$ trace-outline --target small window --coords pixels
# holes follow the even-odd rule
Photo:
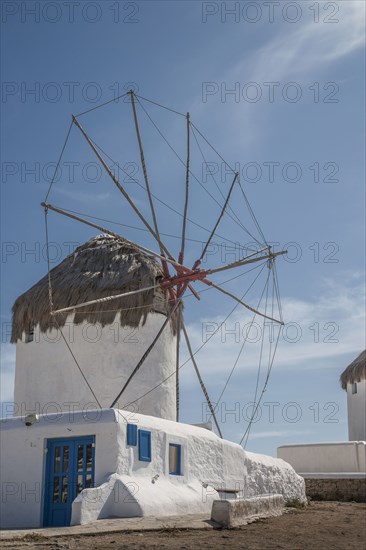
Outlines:
[[[34,339],[34,327],[29,327],[25,332],[25,343],[29,343],[33,341]]]
[[[137,444],[137,425],[131,424],[127,424],[127,445],[136,446]]]
[[[182,475],[181,464],[181,445],[175,444],[169,444],[169,473],[172,475]]]
[[[357,394],[357,383],[352,383],[352,394]]]
[[[142,461],[151,462],[151,432],[146,430],[140,430],[138,431],[139,441],[139,460]]]

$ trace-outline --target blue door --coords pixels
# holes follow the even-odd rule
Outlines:
[[[94,436],[88,436],[84,437],[49,439],[47,441],[47,453],[45,479],[45,490],[44,523],[44,527],[59,526],[66,526],[70,525],[71,518],[72,502],[83,489],[94,486]]]

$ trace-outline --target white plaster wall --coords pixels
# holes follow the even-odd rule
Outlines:
[[[23,417],[14,417],[1,420],[1,445],[0,478],[2,495],[0,513],[0,527],[9,529],[41,527],[43,522],[44,490],[44,479],[46,463],[46,454],[47,438],[68,437],[74,437],[82,435],[95,435],[95,480],[96,486],[104,483],[111,473],[116,472],[118,448],[116,436],[117,428],[114,409],[89,412],[87,416],[79,413],[72,415],[67,414],[43,416],[37,423],[29,427],[25,426]]]
[[[299,474],[312,473],[351,473],[366,472],[366,443],[354,441],[352,442],[324,443],[289,445],[278,447],[277,453],[278,457],[289,463]]]
[[[118,464],[116,472],[99,491],[100,499],[96,489],[87,489],[82,492],[73,504],[72,523],[86,523],[104,517],[127,517],[135,515],[158,515],[163,516],[205,512],[210,515],[213,500],[220,498],[217,490],[237,490],[239,498],[271,493],[282,493],[285,499],[297,498],[302,501],[306,501],[304,480],[298,476],[289,464],[271,457],[246,452],[237,444],[221,439],[214,433],[203,428],[135,414],[128,422],[137,424],[138,428],[150,430],[152,434],[152,462],[142,462],[138,460],[138,446],[134,447],[127,446],[126,425],[121,411],[116,411],[118,422]],[[182,444],[182,476],[169,475],[168,443]],[[116,495],[123,495],[123,498],[116,499]]]
[[[140,477],[132,479],[128,476],[113,474],[103,485],[97,488],[84,490],[74,501],[72,507],[72,525],[85,524],[101,519],[116,517],[133,517],[154,516],[163,517],[172,515],[176,516],[206,513],[209,519],[213,501],[220,498],[218,494],[212,487],[206,489],[203,497],[202,492],[202,485],[197,479],[188,483],[174,484],[171,480],[163,478],[158,480],[154,483],[146,477]]]
[[[96,405],[95,399],[77,367],[73,358],[59,332],[53,330],[47,333],[42,333],[36,328],[34,341],[29,343],[18,342],[16,347],[15,402],[15,415],[24,415],[31,411],[35,411],[45,414],[62,410],[83,410],[86,406],[90,408]],[[102,407],[109,408],[129,376],[155,337],[166,317],[156,313],[150,313],[145,324],[137,329],[121,327],[118,321],[111,325],[103,327],[99,324],[93,325],[86,323],[77,326],[72,323],[73,315],[69,316],[63,331],[73,353]],[[175,359],[176,339],[168,325],[149,355],[118,403],[119,407],[151,415],[175,420],[176,412],[175,375],[171,377],[153,392],[135,403],[131,403],[153,388],[175,372]]]
[[[348,416],[348,423],[349,441],[366,441],[366,379],[364,379],[359,382],[356,382],[357,386],[357,393],[352,394],[352,384],[347,384],[347,394]]]
[[[287,462],[281,459],[277,459],[270,456],[246,452],[246,465],[247,469],[246,488],[246,495],[249,497],[254,497],[265,494],[272,495],[282,494],[285,501],[296,499],[302,502],[306,502],[305,487],[305,483],[303,478],[296,474],[292,466]]]
[[[95,435],[95,488],[83,490],[73,503],[72,523],[85,523],[104,517],[122,517],[152,515],[160,516],[206,512],[209,517],[213,500],[219,498],[217,490],[231,489],[239,491],[239,496],[255,496],[274,491],[283,494],[285,499],[294,498],[305,500],[304,482],[289,465],[280,460],[245,452],[239,445],[221,439],[212,432],[202,428],[120,410],[110,409],[101,411],[77,412],[72,415],[66,413],[44,416],[32,426],[27,428],[24,423],[24,417],[13,417],[2,421],[1,441],[4,454],[1,463],[1,478],[3,493],[1,508],[1,519],[3,528],[41,527],[43,517],[44,474],[46,462],[46,438],[69,437],[84,435]],[[152,462],[143,462],[138,460],[138,447],[127,446],[127,423],[136,423],[138,428],[150,430],[152,435]],[[169,475],[169,442],[182,444],[182,475]]]

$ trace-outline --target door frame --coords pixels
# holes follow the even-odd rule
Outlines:
[[[42,527],[51,527],[49,514],[51,510],[50,505],[51,505],[50,498],[52,489],[51,484],[51,476],[53,473],[53,464],[51,460],[51,454],[52,447],[56,447],[58,442],[60,446],[70,442],[70,447],[74,446],[73,452],[69,454],[69,465],[72,470],[70,470],[73,481],[71,488],[76,483],[75,478],[77,479],[78,472],[77,469],[77,456],[74,452],[78,444],[92,444],[92,467],[91,472],[92,476],[91,483],[91,487],[94,487],[95,471],[95,434],[87,435],[46,438],[44,442],[45,456],[45,462],[43,478],[44,482],[42,514]],[[70,503],[70,514],[72,514],[72,503],[75,499],[77,495],[76,489],[72,489],[75,493]],[[73,464],[71,464],[71,454],[73,457]],[[61,482],[60,484],[60,494],[61,492]],[[85,474],[84,468],[83,473]]]

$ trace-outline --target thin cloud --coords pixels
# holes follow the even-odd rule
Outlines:
[[[285,339],[281,337],[273,367],[276,371],[296,368],[297,372],[322,368],[334,368],[334,360],[343,355],[357,355],[365,346],[365,330],[364,307],[365,291],[362,276],[358,273],[341,273],[338,281],[331,279],[324,279],[314,293],[314,298],[311,302],[287,297],[283,297],[283,308],[287,323],[293,323]],[[236,359],[243,341],[243,331],[250,319],[243,316],[243,312],[237,311],[207,344],[195,357],[204,378],[211,381],[210,385],[219,388],[228,375]],[[5,344],[2,347],[2,400],[7,401],[12,399],[14,379],[15,359],[15,345]],[[249,372],[257,372],[260,349],[260,339],[256,342],[248,342],[236,368],[235,376]],[[203,344],[202,335],[205,330],[205,323],[210,323],[209,331],[223,323],[224,316],[216,316],[211,319],[202,318],[199,322],[191,323],[187,326],[193,350],[195,351]],[[186,389],[197,384],[188,364],[181,371],[182,386]],[[269,348],[267,341],[263,363],[263,373],[266,372]],[[188,358],[183,348],[181,364]],[[231,382],[231,387],[235,387],[235,377]],[[239,336],[238,341],[234,341],[236,337],[233,329]],[[257,327],[264,326],[260,320]],[[291,341],[298,337],[298,341]]]
[[[55,188],[54,192],[64,196],[71,199],[84,202],[91,202],[98,201],[96,202],[105,201],[110,198],[110,193],[106,193],[78,192],[72,191],[62,188]]]
[[[283,333],[280,337],[274,368],[278,370],[297,369],[316,369],[320,367],[334,367],[334,358],[343,355],[357,355],[365,346],[365,325],[364,312],[365,292],[363,279],[351,274],[341,274],[338,281],[327,279],[321,282],[318,289],[314,289],[314,299],[310,301],[301,300],[285,296],[282,301],[286,325]],[[196,358],[203,371],[218,377],[228,374],[236,359],[243,343],[250,318],[242,311],[237,310],[217,332],[198,354]],[[257,317],[255,329],[245,345],[242,355],[237,364],[236,372],[257,371],[261,347],[261,342],[254,331],[263,329],[263,321]],[[209,319],[203,318],[197,323],[191,323],[188,327],[193,350],[197,350],[207,338],[223,322],[225,315]],[[262,358],[268,358],[270,335],[270,328],[267,324],[264,330],[265,344]],[[264,359],[262,363],[266,371],[268,359]]]
[[[254,52],[252,59],[245,59],[245,66],[251,65],[255,67],[247,80],[256,82],[277,81],[305,77],[311,70],[312,74],[325,66],[335,62],[359,49],[364,45],[365,37],[364,23],[365,17],[365,6],[363,2],[343,2],[337,15],[339,22],[331,24],[320,23],[316,24],[312,21],[294,26],[294,31],[284,33],[281,26],[279,34],[260,49]],[[238,76],[243,76],[244,67],[242,62],[235,66],[232,72]]]
[[[251,440],[256,439],[270,438],[281,437],[291,437],[301,435],[308,435],[313,433],[312,431],[306,430],[299,431],[291,430],[284,430],[282,431],[266,431],[254,433],[253,432],[250,436]]]

